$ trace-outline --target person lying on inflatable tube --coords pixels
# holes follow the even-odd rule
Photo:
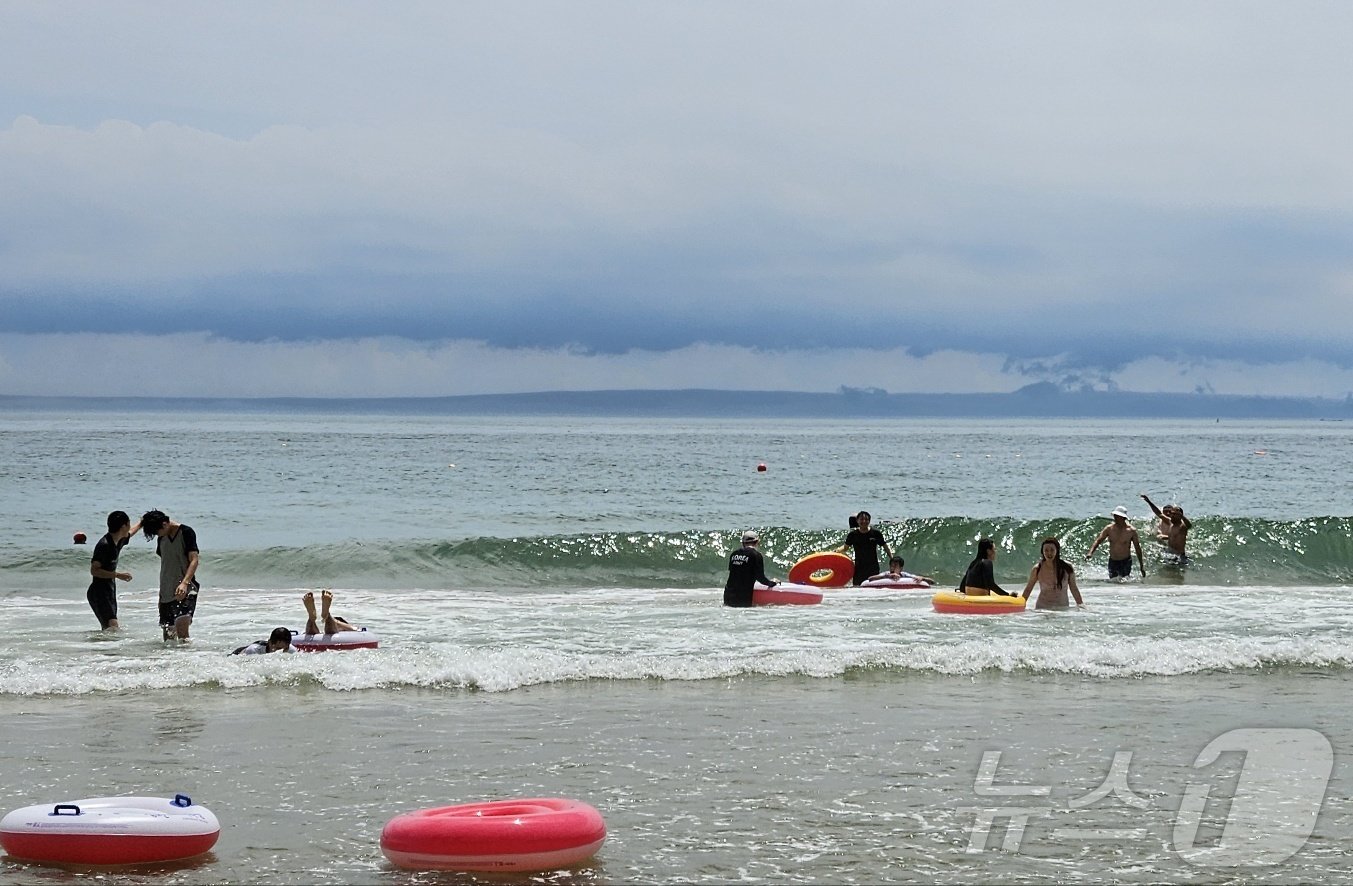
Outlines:
[[[322,592],[322,612],[317,616],[313,592],[307,592],[302,599],[307,615],[304,635],[315,635],[320,633],[318,624],[319,620],[323,619],[325,635],[361,630],[342,618],[333,616],[331,610],[333,593],[326,588]],[[242,655],[264,654],[281,651],[291,653],[300,651],[291,643],[292,632],[288,628],[280,627],[274,629],[266,640],[260,640],[233,650],[232,655]]]
[[[936,583],[932,577],[914,574],[903,571],[905,563],[903,558],[894,555],[889,561],[890,571],[871,576],[867,581],[885,580],[898,581],[911,580],[924,582],[931,585]]]

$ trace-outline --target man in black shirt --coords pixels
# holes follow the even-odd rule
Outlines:
[[[751,607],[754,587],[758,581],[771,588],[777,584],[765,576],[763,557],[756,548],[759,538],[756,532],[749,530],[742,534],[742,546],[729,556],[729,575],[725,586],[723,603],[727,606],[738,607]]]

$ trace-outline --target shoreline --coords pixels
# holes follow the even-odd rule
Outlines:
[[[1193,764],[1202,748],[1230,729],[1318,730],[1344,755],[1351,724],[1342,702],[1353,685],[1353,673],[1210,674],[1122,681],[1058,675],[918,676],[904,680],[865,671],[833,679],[755,676],[717,681],[601,681],[540,685],[501,693],[371,689],[337,694],[309,685],[126,693],[72,698],[0,698],[7,808],[96,796],[188,794],[220,817],[223,831],[212,860],[176,871],[175,882],[406,883],[412,875],[389,868],[378,849],[379,830],[394,814],[458,802],[532,796],[572,796],[599,808],[611,835],[593,864],[570,873],[566,882],[990,882],[1231,882],[1235,870],[1190,866],[1170,845],[1172,827],[1186,786],[1210,780],[1220,797],[1236,779],[1234,759],[1200,770]],[[1314,838],[1289,861],[1261,870],[1263,882],[1353,882],[1353,871],[1335,862],[1353,848],[1348,765],[1337,762]],[[1105,802],[1071,813],[1068,803],[1104,782],[1119,751],[1132,754],[1127,783],[1150,807],[1130,810]],[[1008,832],[997,826],[975,852],[980,809],[1030,805],[1055,807],[1031,820],[1015,852],[998,848]],[[1141,840],[1083,847],[1053,837],[1058,826],[1145,827]],[[983,760],[998,753],[995,784],[1049,787],[1048,799],[980,794]],[[0,885],[30,883],[46,870],[7,862],[0,867]],[[117,883],[161,882],[162,874],[126,872],[111,877]],[[1224,801],[1206,810],[1214,827],[1227,815]]]

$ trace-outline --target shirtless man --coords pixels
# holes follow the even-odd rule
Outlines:
[[[1137,530],[1127,522],[1127,509],[1123,506],[1119,506],[1112,512],[1113,522],[1102,530],[1086,554],[1084,559],[1089,560],[1099,546],[1107,539],[1109,543],[1108,575],[1110,579],[1127,578],[1131,572],[1131,555],[1135,548],[1141,576],[1145,578],[1143,557]]]
[[[1168,505],[1164,508],[1157,507],[1145,493],[1141,497],[1161,521],[1158,537],[1181,564],[1187,562],[1186,545],[1187,537],[1192,525],[1185,515],[1183,509],[1176,505]]]

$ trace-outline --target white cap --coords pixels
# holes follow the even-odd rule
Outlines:
[[[1126,519],[1129,516],[1126,507],[1121,505],[1113,510],[1112,515],[1115,517],[1122,517]]]
[[[745,543],[759,541],[759,535],[753,530],[747,530],[742,535],[742,542]]]

